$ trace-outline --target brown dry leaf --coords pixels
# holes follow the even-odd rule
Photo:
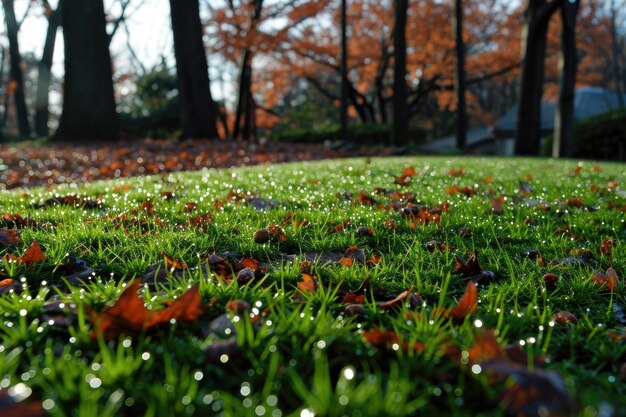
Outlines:
[[[544,274],[543,279],[546,289],[551,291],[555,289],[556,285],[557,282],[559,278],[556,274],[551,273],[548,273]]]
[[[154,216],[156,213],[153,202],[151,200],[147,200],[141,204],[140,209],[150,216]]]
[[[16,244],[23,243],[19,231],[14,229],[0,229],[0,248],[7,247],[11,245]]]
[[[247,311],[251,310],[252,306],[247,301],[239,299],[235,299],[237,300],[230,300],[226,305],[226,310],[234,313],[238,315],[241,315]]]
[[[448,171],[448,176],[451,176],[456,177],[461,176],[465,174],[465,169],[466,168],[462,167],[458,170],[453,168]]]
[[[584,203],[582,199],[583,198],[576,197],[571,198],[567,199],[566,204],[567,206],[572,207],[578,208],[582,207]]]
[[[446,317],[451,318],[458,321],[462,320],[467,316],[475,312],[478,306],[478,293],[477,284],[472,281],[470,281],[463,296],[457,305],[453,308],[446,311]]]
[[[279,225],[275,224],[269,224],[267,227],[270,236],[270,240],[276,242],[283,242],[287,240],[288,239],[287,237],[282,230],[282,229]]]
[[[374,205],[378,202],[376,200],[364,191],[360,191],[360,192],[354,199],[354,203],[358,203],[364,205]]]
[[[342,301],[345,304],[364,304],[365,300],[365,294],[349,293],[345,295],[344,294]]]
[[[607,269],[605,275],[600,272],[594,272],[592,276],[593,281],[600,286],[604,286],[607,290],[612,292],[617,291],[619,284],[619,279],[615,270],[611,267],[612,268]]]
[[[364,338],[373,346],[379,349],[391,349],[396,350],[400,348],[405,352],[411,350],[420,352],[425,350],[425,345],[420,342],[416,342],[410,345],[393,331],[383,331],[377,326],[376,326],[370,330],[363,331]]]
[[[530,371],[526,362],[518,362],[508,355],[509,351],[502,348],[497,340],[493,331],[488,331],[481,334],[474,334],[476,345],[469,350],[470,363],[479,365],[481,369],[500,379],[511,378],[513,385],[507,385],[501,399],[503,405],[511,416],[526,417],[544,415],[563,417],[571,415],[572,402],[568,394],[562,377],[557,372],[538,369]],[[519,356],[524,359],[525,357],[511,350],[512,356]],[[535,365],[539,365],[541,361]]]
[[[448,245],[442,242],[440,242],[436,240],[431,240],[425,244],[425,248],[430,252],[432,252],[436,250],[437,249],[443,251],[450,251],[455,249],[455,247],[453,246]]]
[[[382,348],[391,347],[391,345],[400,343],[400,338],[395,332],[391,331],[383,331],[377,326],[369,330],[363,332],[364,338],[372,345],[378,348]]]
[[[573,313],[566,311],[559,311],[553,314],[553,321],[561,325],[565,325],[571,323],[575,323],[579,320],[578,319]]]
[[[143,301],[137,294],[141,284],[140,280],[135,280],[124,290],[114,305],[99,313],[89,310],[91,320],[95,327],[91,337],[93,341],[100,333],[107,340],[112,340],[123,334],[132,335],[159,325],[168,323],[172,320],[191,321],[196,320],[203,312],[200,306],[199,286],[195,285],[174,301],[165,309],[157,311],[151,311],[146,308]]]
[[[483,270],[479,263],[476,253],[471,253],[470,257],[466,263],[457,255],[455,255],[456,261],[455,268],[455,272],[461,274],[466,277],[472,277],[480,274]]]
[[[492,212],[497,215],[502,215],[504,212],[503,208],[503,204],[506,199],[505,197],[501,195],[500,197],[496,198],[490,198],[491,208]]]
[[[170,257],[165,252],[161,252],[164,259],[165,265],[167,270],[171,272],[175,270],[183,270],[188,269],[188,267],[186,263],[178,259]]]
[[[364,261],[366,265],[378,265],[382,259],[382,256],[380,255],[374,254]]]
[[[606,239],[602,241],[602,242],[599,249],[600,253],[606,256],[607,258],[611,258],[612,253],[614,245],[616,243],[614,239]]]
[[[378,303],[378,307],[382,310],[388,310],[392,309],[401,308],[404,304],[408,304],[412,309],[422,304],[422,301],[418,294],[412,292],[412,288],[409,289],[404,291],[394,298],[386,302]]]
[[[192,227],[196,227],[200,228],[211,224],[211,220],[212,214],[211,212],[206,212],[205,214],[192,216],[188,217],[188,222]]]
[[[25,265],[30,266],[35,263],[40,262],[46,259],[46,257],[41,248],[38,242],[34,240],[29,247],[20,258],[10,254],[6,254],[5,258]]]
[[[413,167],[407,167],[409,168],[405,168],[402,172],[401,175],[395,178],[394,183],[398,184],[399,185],[404,186],[408,185],[412,181],[412,177],[416,175],[416,169]]]

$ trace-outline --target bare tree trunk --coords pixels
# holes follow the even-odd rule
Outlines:
[[[522,70],[519,105],[515,141],[515,155],[537,156],[540,150],[541,128],[541,102],[543,93],[544,71],[544,64],[547,40],[547,32],[549,20],[556,9],[563,2],[559,0],[554,0],[550,2],[543,0],[530,0],[525,13],[522,37],[523,41],[522,49],[523,51]]]
[[[625,93],[624,83],[620,60],[621,56],[617,30],[617,12],[615,4],[615,0],[611,0],[610,5],[611,33],[611,46],[612,68],[612,76],[617,94],[619,107],[624,107],[624,91]]]
[[[406,24],[407,18],[408,0],[395,0],[394,46],[394,50],[393,54],[394,58],[393,95],[393,114],[391,132],[391,146],[403,146],[407,144],[407,128],[408,124],[407,119],[407,97],[406,74]]]
[[[375,95],[379,111],[379,119],[380,123],[386,124],[388,120],[387,116],[386,101],[384,94],[384,81],[387,70],[389,66],[390,56],[386,39],[386,34],[383,30],[381,37],[380,45],[381,51],[381,57],[374,82],[375,86]]]
[[[179,92],[182,138],[207,138],[212,139],[218,137],[216,122],[217,114],[217,107],[211,96],[208,68],[202,37],[202,26],[200,21],[198,0],[170,0],[171,18]]]
[[[14,0],[4,0],[5,19],[9,44],[10,64],[10,79],[9,83],[13,85],[13,95],[17,113],[19,134],[22,138],[30,136],[30,127],[28,119],[28,112],[25,101],[24,83],[22,67],[23,64],[19,48],[18,37],[18,31],[19,29],[14,9]]]
[[[247,141],[253,136],[253,130],[255,114],[254,113],[254,101],[251,90],[252,84],[252,63],[254,54],[249,44],[242,50],[241,57],[238,100],[233,131],[233,136],[238,139],[240,138]],[[250,14],[250,20],[248,33],[255,31],[262,12],[263,0],[251,0],[250,5],[252,8]]]
[[[344,140],[348,138],[348,93],[347,58],[348,54],[347,47],[347,0],[341,0],[340,13],[340,72],[340,117],[341,135]]]
[[[51,81],[51,69],[58,28],[60,25],[62,0],[58,4],[56,10],[49,9],[48,20],[48,27],[42,55],[38,65],[38,76],[35,109],[35,131],[39,137],[48,136],[49,100],[49,89]]]
[[[63,0],[62,22],[65,48],[65,72],[63,108],[58,130],[53,136],[53,140],[65,141],[108,140],[117,139],[119,133],[113,88],[111,59],[108,47],[109,43],[102,0]]]
[[[577,61],[576,52],[576,36],[575,29],[580,0],[571,1],[563,1],[561,8],[562,21],[561,50],[559,61],[560,82],[559,103],[555,117],[555,128],[552,153],[552,157],[566,157],[570,158],[574,156],[574,131],[574,105],[576,70]]]
[[[240,70],[237,107],[235,115],[235,120],[233,128],[233,138],[247,140],[250,138],[250,133],[245,127],[247,118],[250,111],[250,104],[252,69],[251,63],[252,55],[251,51],[247,48],[242,51],[241,66]]]
[[[457,149],[461,150],[465,149],[467,142],[467,137],[468,121],[467,117],[465,93],[466,89],[465,72],[465,46],[463,38],[463,7],[462,0],[455,0],[455,26],[454,24],[455,36],[456,66],[456,82],[455,84],[457,96],[457,108],[456,143]]]

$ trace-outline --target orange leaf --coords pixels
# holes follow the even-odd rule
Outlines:
[[[145,307],[142,299],[138,296],[137,292],[141,284],[140,280],[135,280],[124,290],[114,305],[99,313],[92,312],[91,317],[92,322],[96,324],[96,328],[92,334],[92,339],[95,339],[97,332],[101,333],[106,340],[116,339],[121,333],[137,333],[141,331],[144,323],[147,319],[149,311]]]
[[[15,279],[8,278],[0,281],[0,288],[7,287],[14,285],[17,281],[13,280]]]
[[[592,276],[593,281],[600,286],[605,286],[607,290],[612,292],[618,290],[618,277],[616,271],[612,268],[607,269],[605,274],[598,272],[594,272]]]
[[[39,244],[35,239],[31,244],[22,256],[18,258],[18,262],[28,265],[32,265],[33,263],[40,262],[46,259],[45,255],[42,251]]]
[[[201,298],[198,285],[194,285],[182,295],[172,302],[169,305],[166,309],[153,312],[149,314],[148,319],[143,325],[144,329],[149,329],[158,325],[169,323],[172,320],[189,321],[193,321],[200,317],[204,311],[200,308]]]
[[[366,295],[362,294],[348,293],[350,294],[347,294],[343,297],[342,302],[346,304],[364,304],[365,300],[365,296]]]
[[[162,256],[163,256],[165,262],[166,268],[170,272],[174,270],[181,270],[188,269],[188,267],[186,263],[178,259],[173,258],[169,256],[164,252],[162,252]]]
[[[163,310],[151,311],[146,308],[143,301],[139,296],[137,292],[141,284],[140,280],[135,280],[128,285],[113,306],[109,307],[100,313],[90,312],[91,320],[96,326],[91,336],[93,340],[99,332],[107,340],[115,339],[122,334],[135,334],[162,324],[168,323],[172,320],[181,320],[191,321],[197,319],[203,312],[199,305],[201,300],[198,285],[194,286],[187,291]]]
[[[317,280],[314,275],[306,273],[302,274],[303,281],[299,282],[297,285],[297,287],[300,291],[305,292],[315,292],[317,289],[319,285]]]
[[[459,302],[457,306],[447,311],[446,314],[447,317],[452,318],[456,320],[462,320],[462,319],[476,311],[478,304],[478,294],[477,285],[472,281],[470,281],[463,296]]]
[[[374,327],[373,329],[364,331],[363,334],[364,338],[372,345],[378,348],[382,348],[390,346],[394,344],[399,344],[400,340],[399,336],[393,331],[383,331],[378,327]]]

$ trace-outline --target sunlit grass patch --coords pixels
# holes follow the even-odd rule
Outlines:
[[[615,415],[623,413],[626,379],[625,215],[626,201],[624,165],[570,161],[404,157],[299,163],[140,177],[75,187],[2,191],[0,212],[0,387],[21,393],[53,415],[299,415],[528,415],[596,415],[603,409]],[[46,258],[28,256],[27,250],[36,240]],[[174,301],[190,294],[197,284],[199,299],[186,304]]]

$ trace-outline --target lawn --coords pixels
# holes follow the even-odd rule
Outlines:
[[[626,166],[622,164],[543,160],[401,157],[307,162],[163,174],[87,184],[1,191],[0,230],[0,414],[70,416],[389,416],[438,415],[469,416],[611,416],[626,415]]]

